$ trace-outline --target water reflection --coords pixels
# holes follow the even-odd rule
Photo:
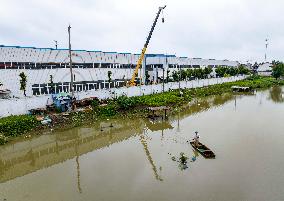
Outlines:
[[[79,193],[82,193],[81,183],[80,174],[80,169],[79,156],[77,156],[76,159],[77,168],[76,166],[77,172],[77,186]]]
[[[188,107],[182,110],[178,113],[174,115],[171,116],[171,120],[176,120],[179,122],[180,120],[185,118],[191,115],[193,115],[197,113],[204,112],[210,109],[221,106],[227,102],[231,101],[238,98],[242,98],[244,96],[240,94],[239,95],[235,95],[231,93],[227,93],[222,95],[212,96],[205,98],[194,99],[191,103],[188,104]]]
[[[77,171],[77,187],[79,192],[82,193],[80,177],[80,156],[87,153],[104,148],[136,136],[138,136],[154,173],[155,179],[163,181],[161,177],[154,161],[148,148],[147,141],[152,140],[147,138],[145,131],[150,130],[151,132],[160,131],[162,132],[161,141],[163,141],[163,134],[165,130],[173,129],[172,122],[178,120],[178,121],[196,113],[208,110],[210,108],[219,106],[235,98],[235,96],[231,94],[224,94],[226,95],[210,97],[205,99],[198,99],[191,102],[187,108],[172,116],[167,121],[151,121],[148,119],[135,119],[135,121],[124,120],[119,119],[108,121],[101,121],[89,127],[76,128],[71,130],[43,135],[11,143],[0,147],[0,183],[2,183],[13,179],[36,171],[74,158]],[[183,143],[186,139],[182,139]],[[196,159],[198,155],[194,158]]]
[[[29,201],[46,200],[124,200],[150,201],[163,200],[196,200],[200,201],[211,200],[230,200],[234,201],[245,200],[283,200],[283,173],[284,164],[282,159],[284,151],[282,146],[284,125],[281,124],[284,106],[269,100],[270,91],[258,91],[255,96],[251,97],[238,94],[229,94],[194,100],[185,108],[173,115],[166,121],[150,121],[146,119],[122,119],[98,122],[94,125],[77,128],[68,131],[52,133],[18,141],[0,147],[0,194],[8,200],[25,200]],[[196,127],[202,135],[202,142],[212,148],[218,157],[214,160],[207,160],[192,148],[188,142]],[[187,158],[187,169],[179,164],[181,151]],[[263,102],[262,106],[258,104],[261,97]],[[268,149],[259,149],[262,147],[271,147]],[[172,155],[177,159],[172,162]],[[177,132],[178,122],[180,132]]]
[[[140,137],[140,141],[143,146],[145,152],[148,160],[151,165],[153,171],[155,176],[155,179],[159,181],[163,181],[163,179],[161,177],[158,173],[158,171],[152,157],[148,148],[148,146],[144,135],[141,135]],[[160,170],[162,169],[160,166]]]
[[[134,124],[133,121],[126,121],[114,120],[112,124],[116,125],[112,128],[105,128],[110,122],[101,122],[89,128],[77,128],[70,130],[49,135],[38,136],[27,140],[11,143],[0,147],[0,182],[4,182],[15,178],[38,170],[44,168],[46,168],[73,158],[78,158],[76,160],[78,172],[79,172],[79,156],[86,153],[106,147],[142,133],[145,124],[143,120],[137,119]],[[105,127],[103,131],[100,130],[100,127]]]
[[[269,91],[269,99],[276,103],[283,103],[284,101],[283,93],[282,89],[283,88],[279,86],[276,86],[272,87]]]
[[[192,156],[191,161],[191,162],[195,162],[199,156],[199,154],[197,150],[193,149],[192,150],[194,155]]]

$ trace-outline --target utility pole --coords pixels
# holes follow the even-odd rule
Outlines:
[[[265,62],[267,62],[267,54],[268,44],[268,40],[269,42],[268,38],[266,38],[265,43],[265,48],[266,46],[265,53]]]
[[[165,74],[165,69],[163,65],[163,94],[164,92],[165,85],[164,78],[165,80],[164,72]]]
[[[54,40],[55,44],[55,49],[58,49],[58,41],[56,40]]]
[[[181,80],[181,67],[178,63],[179,73],[179,94],[181,90],[181,82],[180,84]]]
[[[73,75],[72,66],[72,62],[71,47],[71,37],[70,35],[71,27],[69,24],[68,28],[69,42],[69,51],[70,65],[69,63],[70,67],[71,81],[71,87],[70,85],[71,91],[72,98],[74,97],[74,93],[73,82]]]
[[[163,65],[163,91],[164,93],[165,85],[165,66],[168,71],[168,64],[167,55],[166,53],[165,65]],[[168,78],[167,79],[168,81]]]

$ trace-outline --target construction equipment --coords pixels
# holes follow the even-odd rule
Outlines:
[[[148,36],[145,44],[142,50],[142,52],[138,60],[137,65],[134,72],[132,76],[132,78],[129,82],[129,86],[136,86],[136,80],[135,80],[138,74],[138,70],[139,70],[143,62],[147,48],[151,38],[156,25],[158,20],[161,13],[166,7],[166,5],[163,7],[159,7],[159,10],[157,14],[153,24],[152,25],[150,32]],[[164,22],[164,17],[162,20],[163,24]]]

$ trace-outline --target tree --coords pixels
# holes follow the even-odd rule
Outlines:
[[[239,71],[238,68],[234,67],[231,67],[227,69],[227,73],[231,76],[236,76],[237,75]]]
[[[53,95],[55,92],[55,85],[53,81],[53,77],[54,76],[50,75],[49,85],[50,87],[50,91]]]
[[[110,71],[108,71],[108,82],[110,83],[112,79],[111,78],[112,72]]]
[[[27,77],[24,72],[23,72],[19,74],[20,80],[20,90],[22,90],[24,94],[25,97],[26,95],[26,89],[27,81]]]
[[[244,66],[245,65],[240,65],[238,68],[238,73],[244,75],[250,74],[249,73],[249,69]]]
[[[277,61],[273,60],[272,63],[273,67],[274,66],[280,63],[281,62]]]
[[[205,67],[203,71],[204,71],[204,74],[206,78],[208,78],[208,74],[209,76],[212,72],[213,71],[212,68],[209,67]]]
[[[175,71],[173,71],[172,75],[174,82],[180,81],[179,80],[179,72]]]
[[[217,76],[220,77],[224,77],[224,76],[227,72],[227,68],[226,67],[218,66],[215,71]]]
[[[187,69],[186,71],[186,75],[187,79],[190,79],[193,75],[193,70],[191,69]]]
[[[198,78],[199,79],[203,78],[203,76],[204,74],[202,69],[198,68],[196,69],[194,69],[193,73],[194,77]]]
[[[181,70],[181,80],[186,80],[187,76],[187,74],[186,70]]]
[[[256,61],[252,67],[253,67],[253,70],[257,70],[259,66],[259,65]]]
[[[169,76],[170,70],[168,69],[166,73],[167,75],[166,74],[167,78],[167,84],[169,81]]]
[[[3,85],[0,81],[0,86],[4,86]]]
[[[284,64],[281,62],[275,62],[273,67],[272,68],[272,76],[277,79],[278,79],[282,76],[284,76]]]
[[[145,76],[145,80],[146,84],[148,84],[150,80],[149,81],[150,76],[148,71],[146,71]]]

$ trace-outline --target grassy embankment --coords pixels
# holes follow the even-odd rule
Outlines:
[[[101,107],[99,103],[94,101],[92,105],[93,110],[82,112],[73,112],[69,117],[64,119],[59,116],[58,121],[54,122],[53,127],[58,128],[63,128],[61,127],[69,128],[93,122],[99,119],[114,117],[125,117],[138,116],[142,117],[148,115],[147,107],[164,106],[169,106],[173,108],[177,108],[191,101],[193,98],[204,97],[212,95],[219,95],[224,93],[231,92],[231,87],[234,85],[251,87],[253,89],[258,89],[267,88],[276,85],[284,85],[284,80],[278,80],[268,77],[257,77],[253,78],[249,78],[245,80],[215,85],[207,87],[192,89],[182,89],[183,94],[181,97],[178,90],[157,94],[147,95],[139,97],[133,97],[129,98],[124,96],[114,100],[108,100],[107,105]],[[11,138],[35,131],[35,130],[39,131],[47,127],[39,125],[41,124],[36,120],[34,116],[24,115],[19,116],[12,116],[0,119],[0,144],[6,143]]]

